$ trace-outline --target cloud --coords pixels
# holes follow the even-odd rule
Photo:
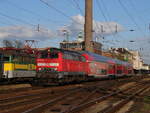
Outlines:
[[[41,27],[39,32],[35,29],[37,28],[33,28],[29,26],[21,26],[17,25],[19,26],[12,26],[0,27],[0,39],[5,40],[3,39],[8,39],[15,40],[13,39],[22,40],[32,39],[39,40],[46,40],[51,38],[55,36],[56,34],[54,33],[50,30],[42,28]]]
[[[115,33],[117,32],[115,31],[119,32],[123,31],[124,28],[119,24],[115,22],[105,22],[93,21],[93,25],[94,35],[100,35],[102,36],[107,35],[111,35]],[[61,30],[63,29],[67,30],[70,34],[70,35],[74,37],[75,36],[77,36],[79,32],[84,31],[84,17],[80,15],[76,15],[78,16],[73,16],[72,18],[72,22],[70,24],[60,28]]]
[[[40,32],[38,32],[36,26],[35,27],[19,25],[17,26],[10,26],[0,27],[0,39],[2,40],[6,39],[9,40],[29,40],[33,39],[34,40],[43,41],[53,39],[57,39],[55,38],[62,40],[64,38],[64,34],[62,30],[66,29],[69,33],[70,38],[71,37],[74,37],[74,39],[78,36],[79,32],[81,32],[82,31],[84,35],[84,17],[80,15],[77,15],[70,18],[72,18],[71,24],[70,22],[68,25],[59,27],[57,31],[53,31],[50,29],[45,28],[40,26]],[[116,24],[117,26],[117,32],[121,32],[123,29],[123,27],[119,24],[115,22],[103,22],[93,21],[94,25],[93,24],[94,35],[110,35],[116,32]],[[61,39],[57,37],[62,37]],[[102,28],[103,25],[103,30]]]

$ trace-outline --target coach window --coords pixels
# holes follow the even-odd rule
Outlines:
[[[132,74],[132,70],[128,70],[128,73],[131,74]]]
[[[75,60],[76,58],[77,57],[72,54],[68,54],[70,60]]]
[[[72,59],[71,55],[67,53],[64,53],[63,55],[63,59]]]
[[[67,57],[65,53],[63,55],[63,59],[67,59],[65,58]]]
[[[71,55],[73,56],[73,60],[79,61],[79,56],[75,55]]]
[[[122,74],[122,70],[117,70],[117,74]]]
[[[113,65],[109,65],[109,70],[112,70],[113,69]]]
[[[101,70],[101,74],[107,74],[107,70],[103,69]]]

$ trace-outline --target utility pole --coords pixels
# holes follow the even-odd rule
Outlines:
[[[91,52],[93,52],[93,47],[92,43],[93,39],[93,0],[85,0],[85,21],[84,30],[85,34],[84,32],[85,37],[84,35],[85,41],[85,50]]]
[[[40,31],[40,25],[38,23],[37,30],[39,33]]]

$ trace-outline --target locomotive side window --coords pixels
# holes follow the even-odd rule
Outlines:
[[[86,60],[82,55],[80,58],[82,62],[86,62]]]
[[[103,69],[101,70],[101,74],[107,74],[107,70]]]
[[[31,59],[31,63],[35,63],[35,58],[33,56]]]
[[[12,58],[12,62],[19,63],[23,62],[23,57],[21,56],[17,56],[13,55]]]
[[[23,62],[26,63],[34,63],[32,62],[33,58],[27,57],[23,57]]]

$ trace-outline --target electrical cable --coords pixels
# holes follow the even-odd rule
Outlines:
[[[35,28],[35,25],[28,22],[24,20],[14,17],[7,15],[1,12],[0,11],[0,15],[9,19],[12,19],[18,22],[30,25],[30,26],[34,26]]]
[[[80,6],[78,2],[75,0],[73,0],[71,1],[75,3],[75,6],[79,11],[82,15],[84,15],[83,11]]]
[[[52,19],[43,17],[43,15],[38,14],[28,9],[24,8],[20,6],[19,6],[11,1],[11,3],[9,0],[5,0],[5,2],[8,2],[6,3],[14,7],[27,13],[31,15],[32,15],[38,19],[36,20],[42,20],[38,17],[41,17],[45,19],[43,20],[54,22],[58,22],[56,23],[60,22],[61,23],[63,21],[59,21],[53,20]]]
[[[40,0],[43,4],[47,5],[49,8],[53,9],[57,12],[64,16],[65,17],[70,19],[76,23],[81,24],[79,23],[66,14],[52,5],[46,2],[47,1]]]

